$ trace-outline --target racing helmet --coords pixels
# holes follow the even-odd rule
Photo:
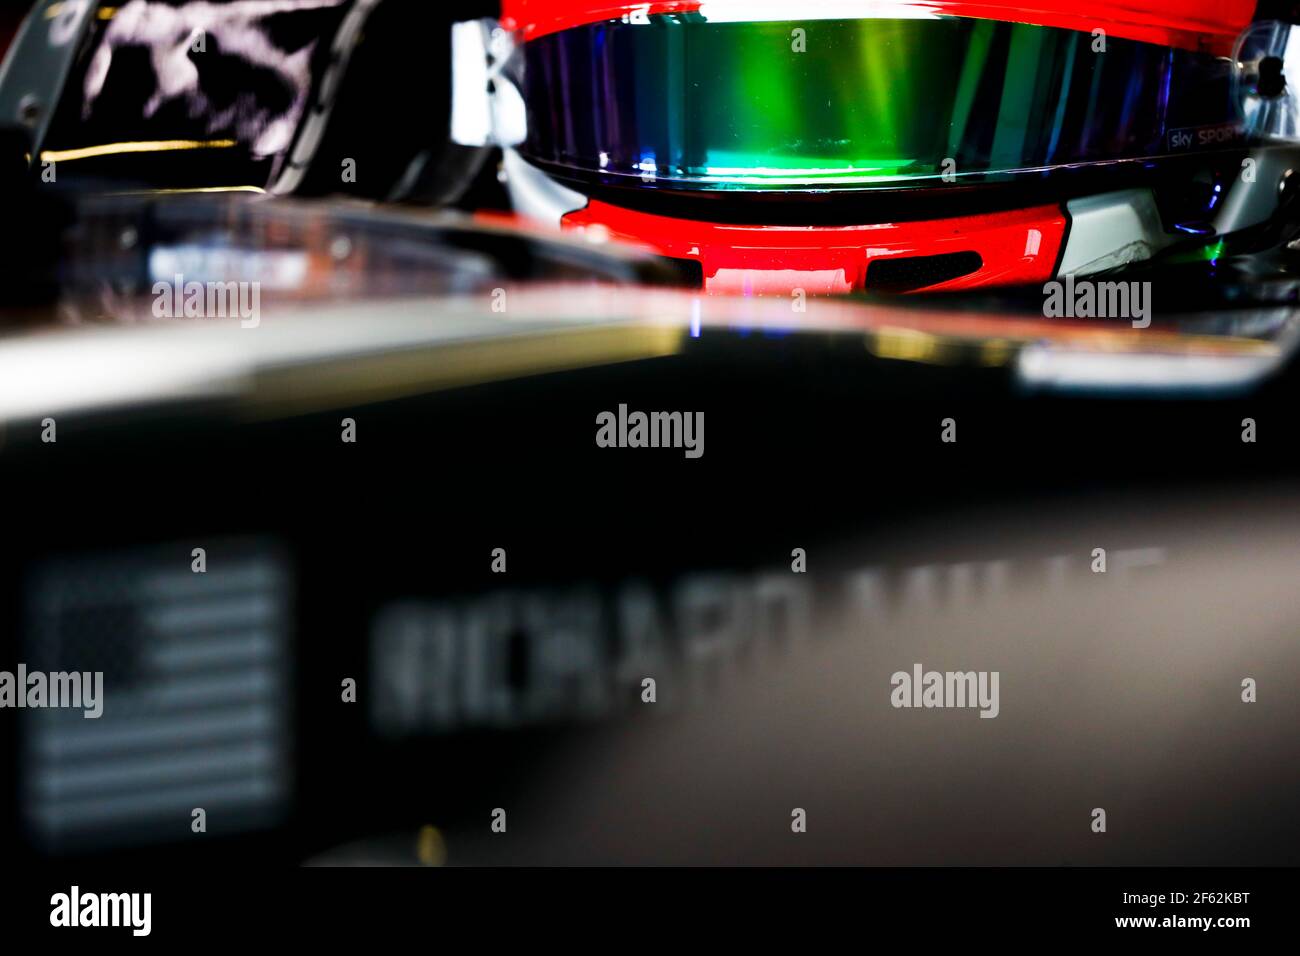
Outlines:
[[[503,149],[502,174],[517,211],[565,228],[642,244],[673,260],[705,291],[748,293],[956,290],[1115,270],[1190,243],[1209,245],[1271,216],[1293,165],[1295,112],[1288,81],[1291,26],[1249,0],[980,0],[672,0],[632,3],[615,0],[503,0],[499,19],[453,26],[452,138],[470,145],[493,141]]]

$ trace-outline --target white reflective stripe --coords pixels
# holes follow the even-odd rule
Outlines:
[[[1229,391],[1248,388],[1281,364],[1280,355],[1255,353],[1212,355],[1176,353],[1094,351],[1048,342],[1026,344],[1016,358],[1016,373],[1023,386],[1058,391],[1113,391],[1129,393],[1167,393],[1171,391]]]
[[[788,0],[707,0],[699,6],[699,14],[710,23],[765,22],[793,20],[914,19],[938,20],[940,13],[915,3],[884,0],[872,0],[868,4],[858,0],[819,0],[814,4],[795,4]],[[641,21],[632,18],[632,23],[649,21]]]

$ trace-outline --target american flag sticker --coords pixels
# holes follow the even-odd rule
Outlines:
[[[231,833],[271,826],[281,819],[289,798],[291,577],[287,560],[270,541],[206,541],[206,570],[192,571],[189,545],[52,560],[37,568],[28,582],[24,651],[29,669],[103,672],[103,715],[87,721],[80,711],[63,709],[24,710],[22,813],[33,835],[52,852],[79,851],[106,845],[187,838],[195,808],[205,810],[207,832]]]

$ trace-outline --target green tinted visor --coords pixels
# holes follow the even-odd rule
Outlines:
[[[735,22],[710,22],[699,14],[670,14],[582,25],[527,41],[512,67],[527,110],[527,139],[519,149],[529,160],[570,178],[704,189],[890,187],[1015,176],[1066,167],[1156,158],[1198,150],[1240,147],[1243,136],[1230,94],[1231,61],[1207,54],[1058,28],[956,17]]]

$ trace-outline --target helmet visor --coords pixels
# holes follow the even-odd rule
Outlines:
[[[630,181],[698,189],[890,187],[1001,178],[1059,168],[1241,146],[1241,127],[1230,97],[1231,60],[1208,54],[1073,30],[999,21],[923,14],[910,18],[711,22],[699,13],[648,15],[577,26],[527,41],[514,67],[529,117],[523,155],[564,177],[607,182]]]

